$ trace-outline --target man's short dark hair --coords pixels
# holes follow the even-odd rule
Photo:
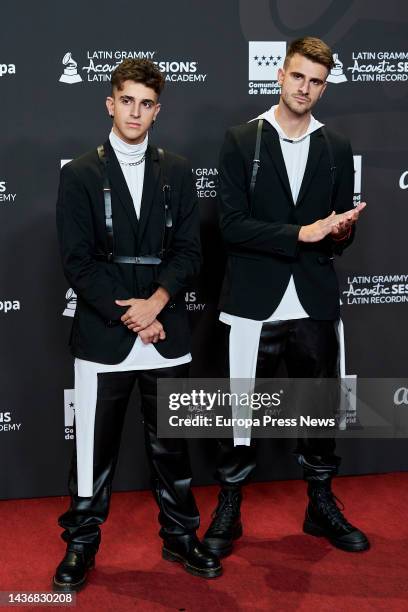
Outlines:
[[[119,64],[112,73],[111,78],[112,94],[114,89],[121,90],[125,81],[130,80],[137,83],[141,83],[152,89],[160,96],[165,84],[165,79],[162,73],[152,61],[145,59],[134,59],[128,58]]]
[[[289,46],[284,63],[284,68],[286,68],[290,60],[295,54],[299,54],[316,63],[322,64],[330,71],[334,66],[333,56],[332,51],[328,45],[321,39],[313,37],[304,37],[294,40]]]

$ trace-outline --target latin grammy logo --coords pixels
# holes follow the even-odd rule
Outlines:
[[[395,391],[394,398],[394,404],[397,406],[403,405],[408,405],[408,388],[404,387],[401,387]]]
[[[70,287],[66,293],[65,297],[67,301],[66,307],[63,313],[63,316],[74,317],[76,309],[77,303],[77,296],[73,289],[71,288]]]
[[[347,78],[343,70],[343,63],[340,61],[337,53],[333,53],[333,58],[335,65],[332,69],[327,79],[328,82],[334,83],[338,84],[347,81]]]
[[[408,189],[408,171],[406,171],[402,173],[402,174],[399,181],[399,188],[403,190]]]
[[[72,57],[71,52],[67,52],[64,56],[62,60],[62,64],[64,65],[64,69],[63,73],[60,77],[59,81],[65,83],[71,84],[81,82],[82,80],[81,76],[78,74],[77,67],[77,63]]]

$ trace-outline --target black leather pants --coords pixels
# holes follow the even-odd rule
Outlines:
[[[158,378],[171,377],[188,377],[188,365],[151,370],[107,373],[98,375],[98,386],[94,441],[94,492],[92,497],[77,497],[77,480],[76,457],[74,452],[69,478],[69,489],[71,497],[70,509],[59,518],[59,525],[65,529],[62,536],[66,542],[86,545],[98,549],[101,536],[99,527],[108,517],[113,478],[118,456],[122,429],[127,406],[135,381],[138,380],[144,422],[145,444],[151,470],[152,482],[152,490],[159,507],[160,536],[164,538],[170,535],[180,535],[194,533],[199,525],[199,514],[191,490],[191,470],[186,439],[158,439],[156,433],[157,418],[156,413],[156,382]]]
[[[263,323],[259,346],[256,374],[257,378],[274,378],[283,359],[289,377],[310,378],[319,377],[334,378],[338,376],[338,367],[339,349],[337,333],[337,321],[319,321],[308,318],[295,320]],[[224,486],[238,486],[247,482],[256,465],[256,441],[252,438],[250,446],[233,446],[233,439],[218,440],[218,454],[216,478]],[[340,459],[335,454],[335,440],[331,438],[311,438],[299,438],[295,451],[299,462],[303,467],[304,479],[309,480],[323,480],[337,474]]]

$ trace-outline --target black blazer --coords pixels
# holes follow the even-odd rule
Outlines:
[[[337,279],[333,264],[333,252],[340,253],[352,241],[353,235],[347,240],[336,244],[330,237],[312,245],[298,242],[300,227],[325,217],[333,210],[342,212],[353,208],[354,169],[352,151],[348,141],[332,131],[327,131],[332,147],[336,168],[332,204],[330,204],[331,166],[328,148],[321,128],[311,134],[307,164],[296,207],[293,202],[278,135],[275,129],[265,120],[263,126],[259,166],[251,213],[249,201],[249,187],[256,140],[257,120],[228,129],[221,152],[219,168],[220,190],[220,224],[228,255],[226,270],[219,306],[224,312],[257,320],[267,319],[280,303],[292,274],[301,304],[310,317],[321,320],[336,320],[339,315],[339,292]]]
[[[158,317],[166,332],[166,339],[154,345],[160,354],[168,359],[178,357],[190,351],[190,335],[184,296],[184,292],[199,270],[200,262],[199,215],[192,184],[191,171],[185,159],[165,151],[165,178],[171,186],[171,208],[173,224],[169,238],[169,247],[163,261],[159,266],[110,263],[100,260],[98,256],[108,251],[103,192],[103,166],[95,149],[64,166],[61,171],[57,208],[57,227],[64,271],[68,281],[78,295],[77,307],[71,333],[70,344],[73,355],[83,359],[110,364],[119,363],[128,355],[137,336],[119,320],[127,308],[115,305],[115,299],[148,298],[160,285],[170,293],[171,300]],[[125,178],[109,141],[104,145],[108,161],[107,170],[111,188],[112,211],[115,255],[134,256],[156,254],[161,250],[164,228],[163,179],[157,149],[149,145],[146,154],[144,182],[140,216],[138,220]]]

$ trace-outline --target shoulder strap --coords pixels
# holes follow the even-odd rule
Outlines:
[[[163,148],[158,147],[159,162],[161,169],[163,180],[163,185],[162,189],[163,193],[163,199],[164,211],[165,225],[162,240],[162,246],[160,256],[163,258],[168,247],[170,234],[170,230],[173,224],[172,220],[171,201],[171,187],[167,177],[165,158],[165,153]]]
[[[249,191],[250,209],[250,213],[252,213],[253,198],[255,189],[257,175],[260,164],[260,152],[261,140],[263,124],[263,119],[259,119],[258,122],[256,136],[256,140],[254,156],[252,166],[252,172],[250,186]]]
[[[103,189],[105,213],[105,222],[108,246],[108,252],[107,257],[108,261],[112,261],[114,254],[114,240],[112,216],[111,191],[107,171],[108,161],[105,150],[103,145],[99,145],[97,148],[97,152],[103,168]]]
[[[335,158],[334,160],[333,148],[331,143],[325,126],[322,126],[321,130],[325,140],[328,151],[330,163],[330,171],[331,179],[329,201],[329,214],[333,209],[333,195],[335,183],[336,171]]]
[[[158,149],[159,159],[159,163],[161,168],[163,179],[163,188],[162,186],[163,194],[164,205],[165,215],[165,224],[166,228],[171,228],[172,226],[171,203],[170,199],[171,189],[170,185],[167,179],[167,176],[165,164],[165,156],[164,149],[159,147]]]

